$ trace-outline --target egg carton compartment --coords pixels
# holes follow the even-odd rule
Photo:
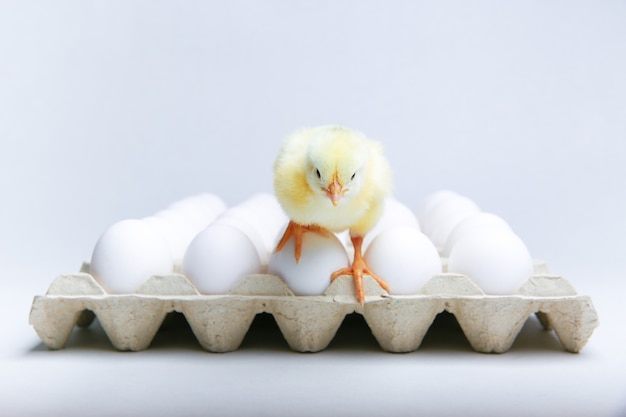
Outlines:
[[[599,322],[590,297],[579,295],[571,284],[562,277],[548,274],[544,264],[536,262],[535,273],[514,295],[486,295],[468,276],[448,273],[436,274],[414,295],[389,295],[369,276],[364,277],[365,301],[363,305],[357,303],[352,276],[341,276],[331,283],[321,296],[295,296],[279,276],[267,274],[245,275],[227,295],[202,295],[184,275],[177,273],[151,277],[133,294],[108,294],[90,274],[84,272],[59,276],[51,284],[45,296],[35,296],[30,313],[30,323],[43,342],[51,349],[60,349],[65,346],[75,326],[86,327],[97,317],[112,345],[119,350],[139,351],[147,349],[169,312],[182,313],[202,348],[211,352],[227,352],[237,350],[257,314],[268,313],[273,316],[283,336],[292,350],[303,352],[316,352],[324,349],[330,344],[347,314],[361,313],[381,348],[388,352],[410,352],[418,349],[426,333],[438,314],[446,311],[454,315],[474,351],[502,353],[509,350],[525,322],[532,314],[536,314],[545,329],[555,331],[565,351],[578,352],[584,347]]]

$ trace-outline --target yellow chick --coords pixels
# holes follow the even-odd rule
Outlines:
[[[280,251],[291,238],[295,239],[295,260],[300,260],[303,232],[310,231],[328,235],[329,231],[340,232],[349,229],[350,237],[354,247],[354,257],[351,267],[338,270],[331,275],[331,281],[342,275],[353,275],[358,301],[363,305],[364,299],[362,280],[364,275],[370,275],[388,292],[388,287],[386,283],[370,271],[362,256],[362,244],[364,235],[374,227],[382,214],[384,199],[392,187],[391,173],[380,144],[369,139],[360,132],[341,126],[322,126],[300,130],[287,137],[280,150],[274,165],[274,186],[276,197],[291,220],[276,248],[276,252]]]

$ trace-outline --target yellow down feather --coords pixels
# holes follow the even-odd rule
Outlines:
[[[390,192],[392,187],[391,172],[380,144],[366,137],[360,132],[342,126],[321,126],[298,130],[286,138],[282,145],[274,165],[274,186],[276,197],[291,220],[302,225],[315,225],[336,232],[349,229],[352,236],[362,236],[376,224],[382,213],[384,199]],[[334,179],[342,186],[342,196],[335,207],[328,196],[326,190]]]

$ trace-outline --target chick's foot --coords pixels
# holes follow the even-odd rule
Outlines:
[[[280,252],[292,237],[295,239],[294,252],[296,263],[298,263],[302,252],[302,237],[305,231],[309,231],[314,232],[326,237],[330,235],[329,231],[317,225],[303,225],[290,221],[274,252]]]
[[[363,238],[359,236],[354,237],[350,237],[354,246],[354,259],[352,265],[349,267],[340,269],[331,274],[331,281],[333,281],[340,276],[345,275],[352,275],[355,283],[357,299],[362,306],[365,298],[362,280],[364,275],[370,275],[384,290],[389,291],[389,288],[386,282],[380,278],[370,270],[362,256],[362,244]]]

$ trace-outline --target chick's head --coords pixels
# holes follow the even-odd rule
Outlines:
[[[335,207],[343,200],[349,200],[359,194],[364,182],[364,176],[367,172],[368,154],[365,137],[361,134],[348,128],[338,127],[320,129],[309,145],[306,163],[306,175],[307,181],[313,192],[319,197],[328,198]]]

